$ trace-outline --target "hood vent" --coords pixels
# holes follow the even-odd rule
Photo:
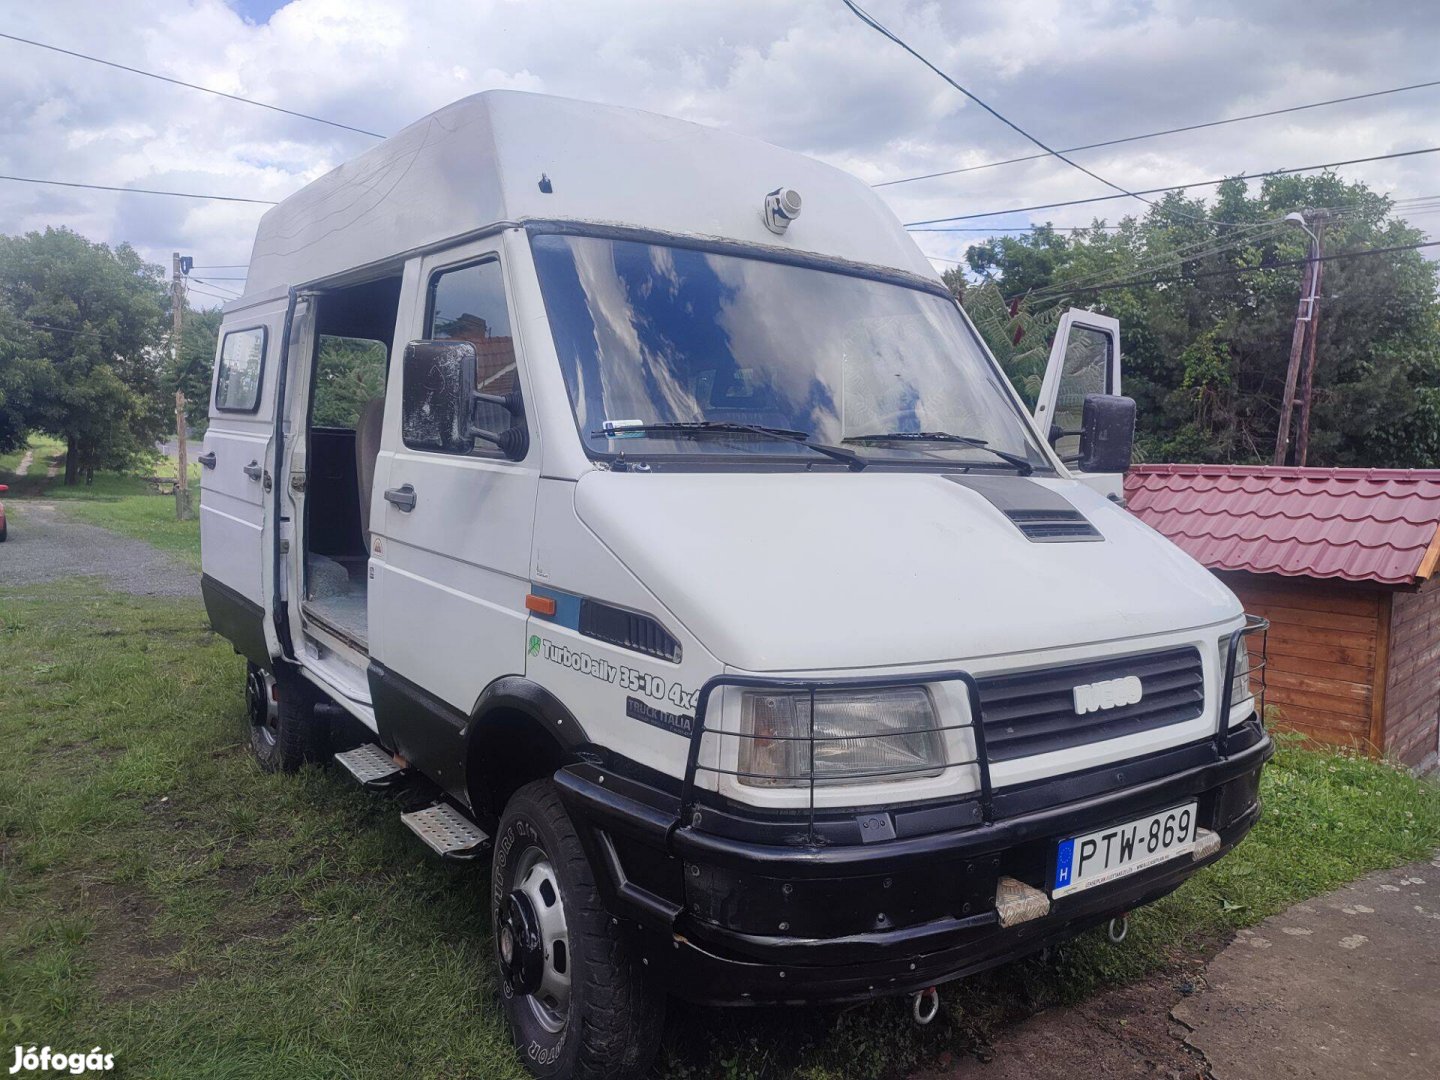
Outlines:
[[[1004,511],[1006,515],[1028,539],[1037,542],[1052,542],[1101,539],[1100,534],[1077,509],[1061,510],[1015,509]]]
[[[948,475],[947,479],[974,492],[987,500],[1019,529],[1030,541],[1040,543],[1083,542],[1103,541],[1104,537],[1081,512],[1055,491],[1025,478],[960,475]]]

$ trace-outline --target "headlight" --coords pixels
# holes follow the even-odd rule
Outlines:
[[[1231,703],[1232,708],[1253,698],[1250,677],[1251,669],[1247,643],[1243,637],[1236,650],[1235,665],[1231,693]],[[1228,657],[1229,637],[1220,639],[1220,661],[1222,677]]]
[[[945,763],[942,734],[930,693],[922,686],[876,690],[824,691],[814,694],[813,741],[810,692],[747,691],[741,694],[739,783],[759,787],[806,787],[813,778],[816,785],[884,783],[939,775]]]

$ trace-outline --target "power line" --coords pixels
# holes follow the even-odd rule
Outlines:
[[[241,294],[232,288],[215,284],[214,279],[201,278],[192,275],[189,279],[192,282],[198,282],[216,291],[229,294],[233,297],[237,297]]]
[[[1283,108],[1249,114],[1212,121],[1175,127],[1143,134],[1107,140],[1067,148],[1060,152],[1065,154],[1134,142],[1177,133],[1181,133],[1356,101],[1425,88],[1440,86],[1440,80],[1436,80]],[[966,173],[1046,158],[1049,154],[1032,154],[982,164],[916,175],[879,182],[871,186],[877,188]]]
[[[854,0],[842,0],[846,7],[862,22],[897,45],[923,64],[948,84],[995,118],[1032,143],[1052,156],[1119,193],[1118,197],[1131,197],[1150,205],[1154,205],[1140,193],[1132,191],[1113,182],[1066,156],[1064,152],[1055,150],[1008,118],[960,84],[862,9]]]
[[[223,293],[202,288],[191,286],[191,289],[199,295],[220,299],[227,302],[241,298],[235,294]]]
[[[191,269],[248,269],[248,264],[212,264],[210,265],[193,265]]]
[[[1308,259],[1298,259],[1245,267],[1229,267],[1187,275],[1164,278],[1145,278],[1073,288],[1077,292],[1098,292],[1130,287],[1188,282],[1193,280],[1229,274],[1237,275],[1305,265]],[[1412,244],[1400,245],[1321,255],[1317,261],[1328,261],[1400,252],[1440,246],[1440,241],[1429,241]],[[1025,294],[1005,298],[1010,300],[1025,296]]]
[[[1155,272],[1170,266],[1183,267],[1184,263],[1221,254],[1273,238],[1289,226],[1281,221],[1254,226],[1242,231],[1242,235],[1211,237],[1184,245],[1171,251],[1161,252],[1141,258],[1139,263],[1117,276],[1113,267],[1082,276],[1073,281],[1037,289],[1032,295],[1047,296],[1055,292],[1108,284],[1139,272]]]
[[[1123,230],[1123,225],[1096,224],[1080,226],[1058,226],[1047,223],[1020,226],[970,227],[960,227],[942,230],[915,229],[914,232],[967,232],[987,234],[1006,232],[1025,232],[1047,230],[1058,232],[1086,232],[1097,229],[1107,231]]]
[[[278,205],[275,201],[240,197],[107,185],[65,181],[8,175],[0,175],[0,180],[53,186],[127,193],[180,197],[194,199],[268,205]]]
[[[228,302],[233,300],[240,299],[238,295],[221,293],[217,291],[212,291],[207,288],[190,284],[187,291],[192,291],[200,295]]]
[[[337,128],[377,138],[386,137],[375,132],[233,94],[86,54],[6,33],[0,32],[2,38],[169,83],[298,118],[305,119]]]
[[[1156,194],[1195,187],[1216,186],[1232,179],[1252,180],[1275,176],[1322,170],[1344,166],[1440,152],[1440,146],[1379,155],[1308,166],[1272,170],[1251,175],[1243,175],[1142,190],[1136,194]],[[1099,196],[990,212],[969,214],[905,223],[905,228],[923,232],[940,232],[955,231],[948,229],[927,229],[918,227],[961,221],[1113,200],[1132,193],[1120,195]],[[1213,224],[1230,224],[1219,222]]]
[[[78,336],[91,337],[99,339],[104,337],[100,332],[68,329],[47,324],[28,319],[21,318],[20,321],[33,328],[49,332],[56,332]]]

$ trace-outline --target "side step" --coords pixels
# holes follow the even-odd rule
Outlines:
[[[434,851],[445,858],[464,861],[478,858],[488,853],[492,845],[490,836],[448,804],[438,803],[429,807],[401,815],[401,821]]]
[[[333,756],[359,783],[367,787],[381,787],[389,785],[408,773],[408,768],[397,764],[387,752],[375,744],[367,744],[350,750],[337,753]]]

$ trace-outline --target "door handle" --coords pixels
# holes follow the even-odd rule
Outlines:
[[[262,469],[257,460],[249,463],[242,470],[249,479],[259,481],[262,475]]]
[[[417,497],[414,487],[407,483],[398,488],[384,490],[384,499],[391,503],[403,512],[409,512],[413,510],[417,501]]]
[[[215,451],[211,451],[202,454],[197,457],[197,462],[204,467],[210,469],[215,469],[217,462]]]

